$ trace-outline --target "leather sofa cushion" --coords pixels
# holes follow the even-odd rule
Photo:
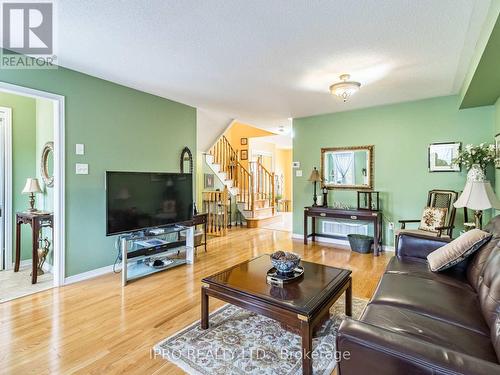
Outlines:
[[[478,295],[471,290],[467,290],[463,288],[429,279],[406,275],[386,273],[383,277],[370,303],[389,305],[409,309],[419,314],[431,317],[487,335],[490,331],[484,320],[480,309]]]
[[[500,362],[500,315],[497,315],[495,322],[491,327],[491,338],[493,346],[496,352],[498,361]]]
[[[406,275],[428,279],[466,289],[466,290],[473,291],[472,287],[468,283],[462,270],[454,267],[439,273],[435,273],[429,270],[427,261],[425,259],[402,257],[392,257],[386,268],[386,273]]]
[[[393,332],[410,336],[420,340],[440,346],[446,349],[453,350],[492,362],[497,363],[497,358],[489,336],[472,331],[468,329],[420,314],[408,309],[385,305],[369,304],[360,320],[364,322]]]
[[[481,279],[478,293],[481,305],[481,309],[484,317],[487,323],[490,327],[495,324],[496,319],[500,313],[500,250],[494,249],[491,253],[484,267],[482,279]]]
[[[499,244],[499,238],[492,238],[489,242],[485,244],[472,256],[467,269],[467,277],[468,281],[475,290],[478,291],[481,280],[482,282],[483,268],[491,253]]]

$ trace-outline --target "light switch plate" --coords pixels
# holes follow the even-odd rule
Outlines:
[[[88,170],[88,164],[75,163],[75,173],[77,174],[84,175],[88,175],[89,171]]]
[[[85,151],[84,150],[84,144],[76,144],[75,149],[76,156],[77,155],[84,155]]]
[[[302,177],[302,170],[296,170],[296,177]]]

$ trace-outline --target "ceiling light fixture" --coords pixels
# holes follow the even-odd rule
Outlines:
[[[351,75],[347,74],[343,74],[339,77],[341,81],[330,86],[330,93],[340,98],[345,102],[349,99],[349,97],[356,93],[359,89],[361,85],[359,82],[353,81],[349,81]]]

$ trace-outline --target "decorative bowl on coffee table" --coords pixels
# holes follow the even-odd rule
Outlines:
[[[300,256],[291,252],[277,251],[270,255],[271,262],[278,272],[283,275],[292,274],[299,264],[301,259]]]

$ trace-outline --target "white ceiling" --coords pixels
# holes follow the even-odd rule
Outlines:
[[[288,124],[287,118],[339,111],[457,93],[461,85],[490,2],[486,0],[250,0],[145,0],[141,1],[99,0],[58,0],[58,14],[59,64],[67,67],[197,107],[216,111],[269,128],[277,128],[278,124]],[[360,91],[347,105],[329,95],[328,88],[341,73],[350,73],[353,79],[363,83]]]

